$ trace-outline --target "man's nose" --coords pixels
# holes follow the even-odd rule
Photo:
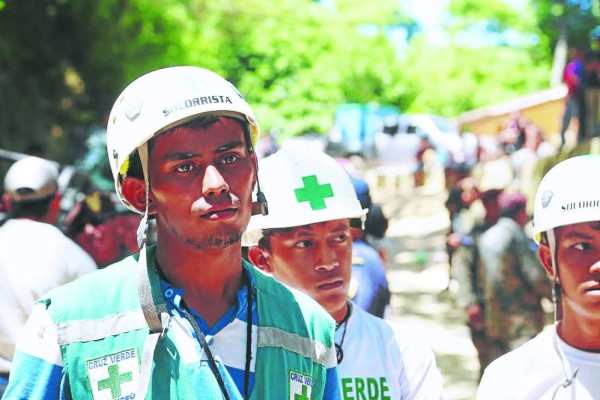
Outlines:
[[[589,272],[593,275],[595,275],[597,279],[600,278],[600,260],[598,260],[590,266]]]
[[[320,249],[318,262],[315,267],[316,270],[321,271],[330,271],[336,268],[340,265],[335,251],[327,245],[323,245]]]
[[[210,165],[206,168],[202,184],[203,195],[208,196],[214,195],[227,192],[230,188],[224,178],[216,167],[212,165]]]

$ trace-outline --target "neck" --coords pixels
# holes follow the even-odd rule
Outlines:
[[[334,319],[336,323],[338,326],[340,325],[347,320],[350,315],[350,307],[348,301],[344,302],[344,306],[335,312],[331,313],[331,315]]]
[[[243,283],[243,276],[241,260],[241,249],[240,245],[214,250],[200,250],[187,247],[176,249],[170,248],[166,249],[158,244],[157,249],[157,260],[167,280],[176,287],[183,289],[186,304],[204,318],[208,325],[212,326],[233,306],[237,303],[237,293]]]
[[[598,339],[600,336],[600,324],[599,317],[588,317],[584,315],[576,314],[572,309],[569,313],[565,308],[563,311],[563,319],[558,323],[557,332],[563,341],[571,346],[584,351],[593,352],[600,352],[600,343]]]

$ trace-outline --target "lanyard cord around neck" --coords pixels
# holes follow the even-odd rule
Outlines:
[[[217,381],[221,390],[225,400],[230,400],[225,384],[217,366],[216,362],[207,342],[196,320],[189,310],[182,298],[180,304],[186,318],[191,324],[200,342],[201,346],[207,357],[209,366]],[[247,332],[246,355],[244,377],[244,399],[248,399],[250,366],[252,356],[251,352],[252,340],[252,306],[253,300],[250,279],[245,273],[244,278],[247,291]]]
[[[555,350],[560,360],[563,371],[565,375],[565,381],[559,384],[555,389],[552,396],[552,400],[554,400],[558,393],[561,388],[566,388],[574,383],[576,377],[579,371],[576,367],[571,374],[571,367],[569,362],[560,347],[559,341],[558,330],[557,332],[558,327],[555,327],[552,333],[552,343]]]
[[[348,321],[351,315],[352,311],[352,304],[348,301],[347,306],[348,308],[346,314],[340,323],[336,325],[336,332],[344,324],[344,328],[341,340],[339,344],[335,343],[336,355],[338,365],[342,362],[344,355],[342,346],[345,338]]]

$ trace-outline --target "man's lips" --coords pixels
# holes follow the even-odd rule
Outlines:
[[[230,205],[220,207],[212,207],[200,214],[201,218],[212,220],[220,220],[229,218],[233,216],[237,212],[237,208]]]
[[[343,285],[343,280],[341,279],[337,279],[335,280],[322,283],[317,286],[320,290],[333,290],[339,288]]]
[[[222,208],[224,209],[216,210],[211,210],[201,215],[202,218],[211,220],[212,221],[221,220],[225,219],[230,218],[237,212],[237,208]]]
[[[597,283],[589,285],[585,288],[586,293],[587,292],[594,292],[599,294],[600,296],[600,283]]]

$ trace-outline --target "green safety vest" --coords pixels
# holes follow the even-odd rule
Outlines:
[[[137,362],[139,367],[144,354],[152,356],[146,399],[195,399],[200,393],[187,382],[185,366],[180,361],[180,351],[186,350],[176,348],[171,329],[167,330],[149,352],[144,345],[151,332],[138,295],[137,258],[131,256],[111,266],[51,291],[43,301],[57,327],[58,344],[61,350],[64,371],[68,376],[72,394],[75,399],[93,398],[94,392],[90,383],[96,367],[106,363],[109,358],[129,362]],[[257,345],[254,386],[251,399],[275,399],[290,398],[291,383],[302,379],[312,387],[311,399],[322,399],[324,391],[327,369],[335,366],[334,334],[334,320],[311,299],[290,290],[246,264],[253,277],[258,313]],[[164,300],[155,266],[155,247],[149,247],[147,267],[152,295],[158,309],[164,309]],[[104,379],[101,384],[118,384],[120,375],[130,380],[132,376],[123,374],[113,365],[110,371],[111,380]],[[136,392],[132,398],[116,389],[119,399],[143,398]]]

